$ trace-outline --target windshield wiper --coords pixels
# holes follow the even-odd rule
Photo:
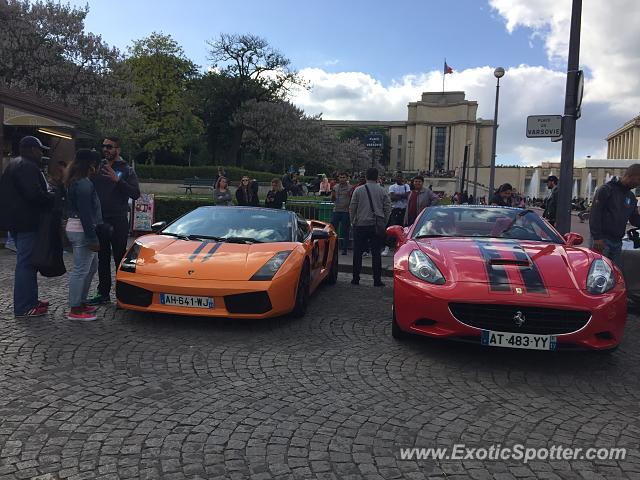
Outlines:
[[[422,234],[424,235],[419,235],[412,238],[417,239],[430,238],[445,237],[449,237],[453,235],[437,234]]]
[[[192,240],[206,240],[223,241],[224,239],[223,237],[219,237],[213,236],[194,234],[187,235],[187,239]]]
[[[168,232],[160,232],[157,234],[162,235],[170,236],[178,238],[182,240],[189,240],[189,238],[185,235]]]
[[[232,237],[222,237],[218,240],[221,241],[231,243],[239,243],[246,244],[259,243],[263,243],[263,242],[254,238],[250,237],[237,237],[230,236]]]

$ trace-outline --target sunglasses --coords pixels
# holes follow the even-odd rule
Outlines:
[[[115,148],[119,148],[119,147],[109,144],[104,144],[100,147],[102,147],[102,149],[110,150]]]
[[[240,181],[245,182],[249,182],[249,180],[247,179],[243,179]]]

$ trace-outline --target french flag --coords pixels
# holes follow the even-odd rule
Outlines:
[[[454,70],[453,69],[453,68],[449,66],[445,59],[444,66],[444,74],[452,74]]]

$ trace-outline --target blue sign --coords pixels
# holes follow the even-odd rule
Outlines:
[[[375,148],[383,148],[383,141],[384,139],[383,135],[377,132],[372,132],[367,136],[366,143],[366,147],[374,149]]]

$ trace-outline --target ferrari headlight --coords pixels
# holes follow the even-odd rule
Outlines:
[[[418,278],[432,284],[440,285],[445,283],[445,278],[431,259],[424,253],[420,250],[413,250],[409,256],[409,271]]]
[[[253,276],[250,280],[257,281],[267,281],[272,280],[275,275],[291,253],[291,251],[282,251],[277,253],[262,266]]]
[[[137,261],[141,246],[139,243],[135,242],[129,250],[123,260],[120,266],[120,270],[131,273],[135,273]]]
[[[591,265],[587,279],[587,289],[590,294],[602,294],[612,289],[615,285],[615,277],[612,269],[608,264],[608,263],[601,259],[596,259]]]

